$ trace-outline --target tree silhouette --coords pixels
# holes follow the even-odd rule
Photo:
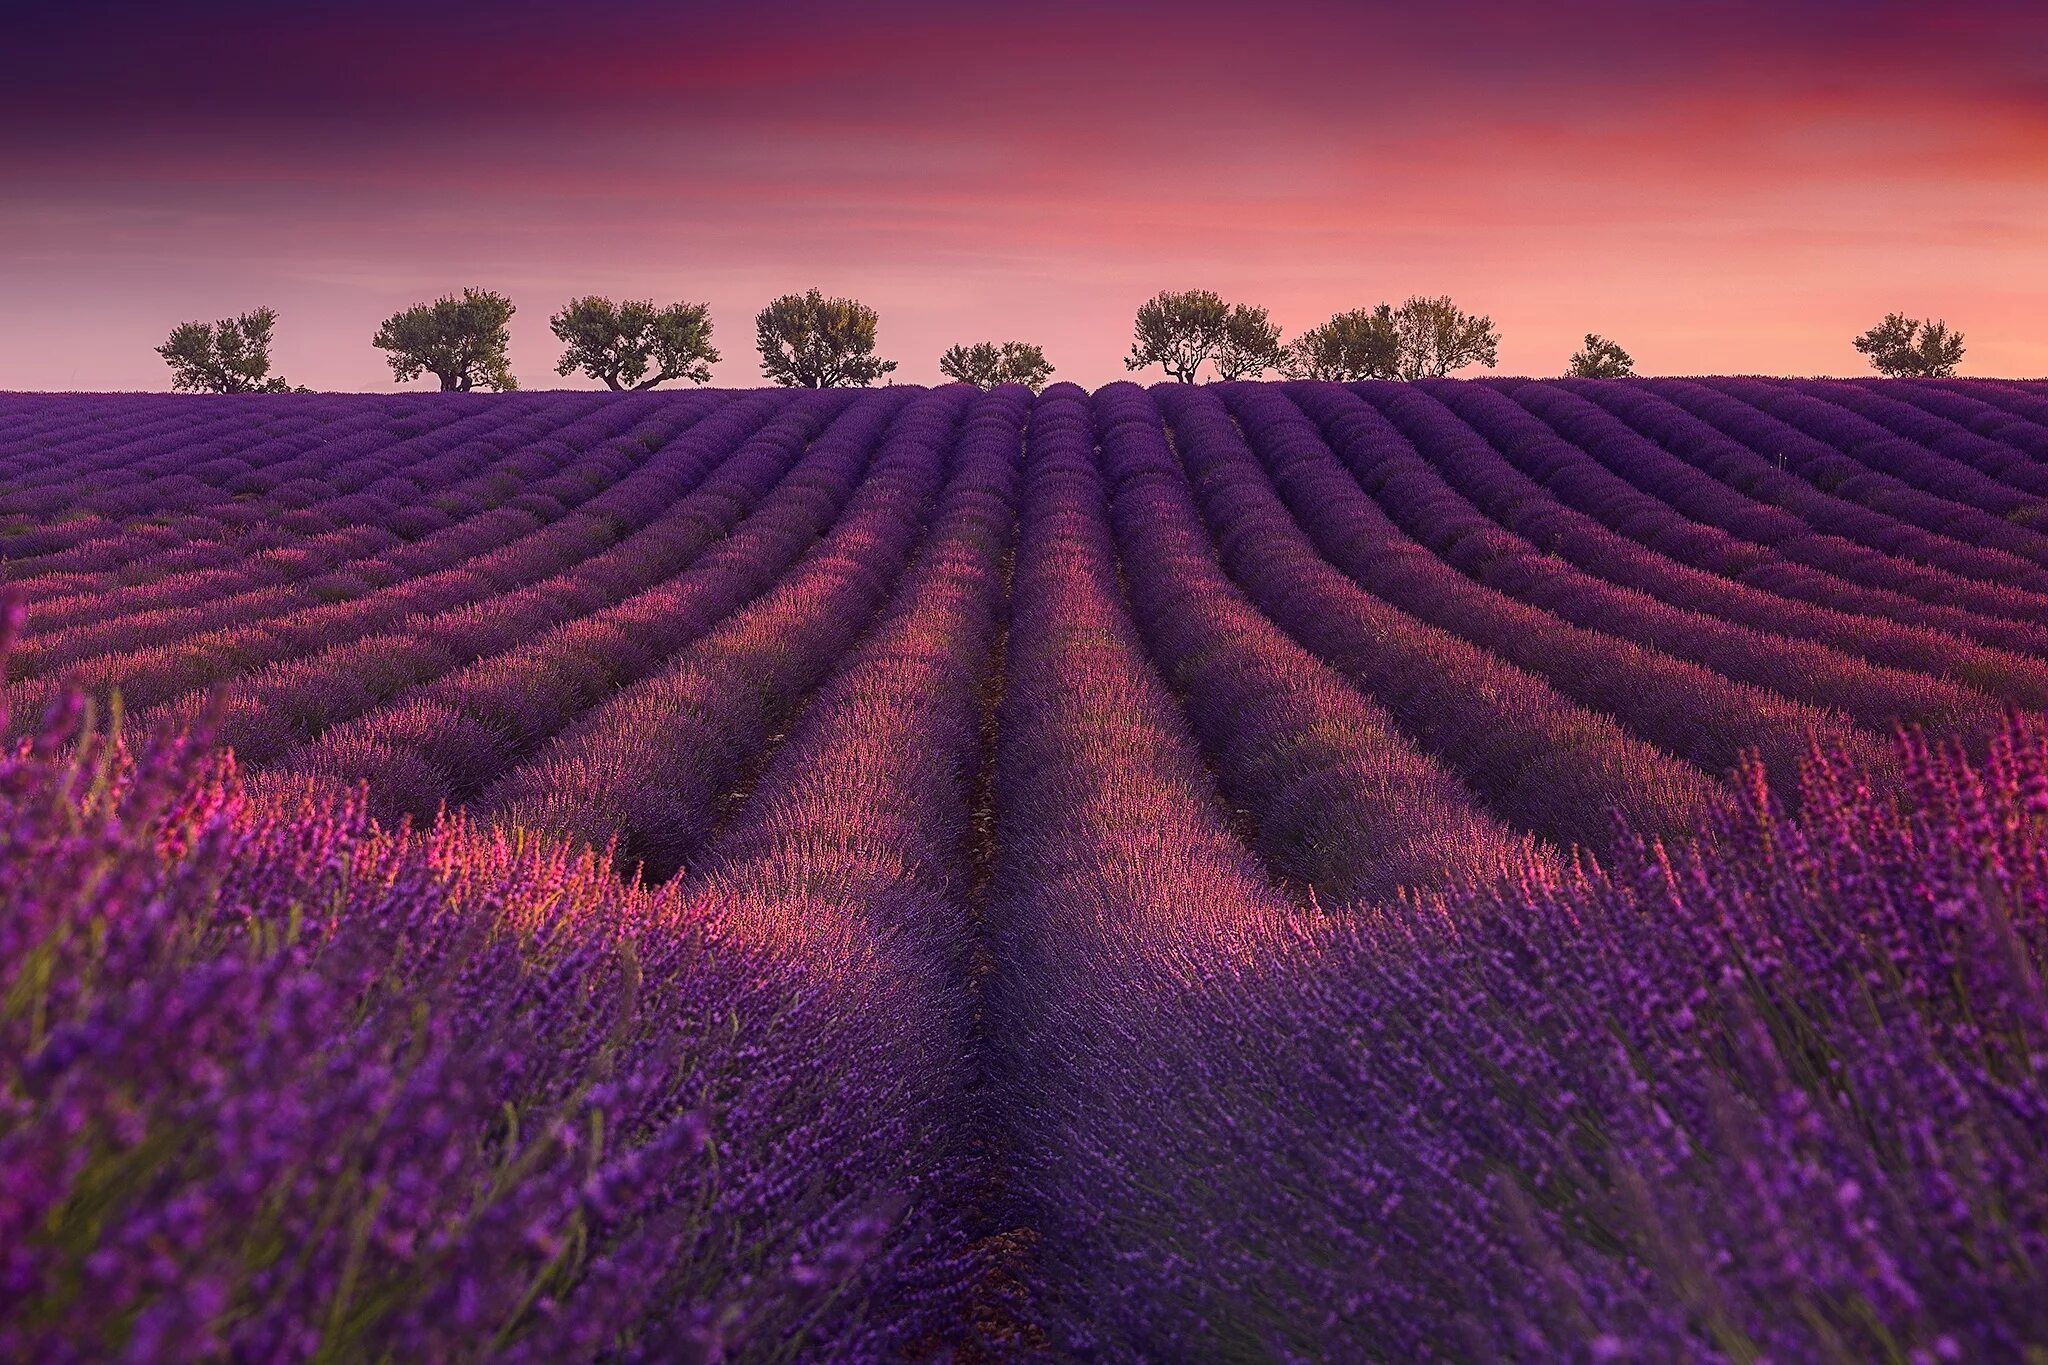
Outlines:
[[[1627,352],[1615,342],[1589,332],[1585,336],[1583,348],[1571,357],[1566,373],[1567,377],[1594,378],[1616,378],[1633,374],[1633,359]]]
[[[565,376],[580,370],[614,390],[647,390],[674,378],[702,384],[710,379],[710,365],[721,357],[710,343],[711,324],[707,304],[676,303],[659,309],[649,300],[630,300],[620,305],[598,295],[576,298],[550,319],[551,330],[566,346],[556,371]]]
[[[1131,352],[1125,361],[1127,369],[1136,371],[1150,364],[1159,364],[1173,380],[1192,383],[1202,363],[1212,360],[1225,338],[1232,310],[1213,291],[1195,290],[1182,292],[1162,292],[1139,307],[1135,319],[1135,336]]]
[[[1270,321],[1267,309],[1240,304],[1231,307],[1226,317],[1223,334],[1215,349],[1214,360],[1220,377],[1226,381],[1255,378],[1270,369],[1280,368],[1283,358],[1279,328]]]
[[[407,382],[429,372],[436,375],[443,391],[468,391],[480,387],[503,391],[518,388],[507,358],[509,320],[516,309],[509,299],[494,292],[465,287],[460,295],[445,296],[429,304],[416,305],[384,321],[372,343],[385,351],[397,382]]]
[[[1005,383],[1022,383],[1037,392],[1055,371],[1038,345],[1014,341],[999,344],[986,342],[951,346],[940,356],[939,369],[948,377],[986,389]]]
[[[1383,303],[1372,309],[1357,309],[1335,315],[1330,321],[1305,331],[1285,348],[1281,368],[1283,373],[1296,378],[1340,381],[1396,378],[1399,374],[1401,340],[1392,307]]]
[[[873,309],[854,300],[824,297],[815,287],[801,295],[786,295],[773,300],[757,317],[757,343],[763,359],[763,374],[780,384],[797,387],[865,386],[896,368],[896,362],[874,356],[878,316]]]
[[[1410,380],[1423,377],[1439,377],[1474,363],[1491,368],[1497,364],[1498,335],[1489,317],[1467,314],[1455,306],[1448,296],[1432,298],[1412,297],[1392,313],[1400,340],[1399,377]]]
[[[1868,356],[1873,367],[1887,377],[1953,377],[1964,354],[1964,337],[1960,332],[1951,333],[1943,320],[1925,322],[1890,312],[1881,323],[1855,338],[1854,347]]]
[[[270,377],[270,349],[277,313],[266,306],[213,324],[195,321],[183,323],[174,328],[165,344],[155,349],[171,367],[173,388],[179,391],[225,393],[286,392],[292,388],[282,377]]]

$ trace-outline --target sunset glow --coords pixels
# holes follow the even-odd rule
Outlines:
[[[760,383],[750,319],[772,294],[814,285],[873,303],[898,381],[931,382],[946,344],[1017,337],[1042,344],[1064,378],[1092,385],[1119,377],[1135,303],[1163,288],[1207,287],[1267,307],[1290,333],[1345,307],[1445,292],[1500,324],[1502,372],[1553,374],[1588,329],[1621,339],[1644,372],[1856,373],[1849,338],[1889,309],[1946,318],[1970,336],[1966,374],[2031,375],[2047,371],[2048,24],[2032,6],[1800,5],[1574,6],[1569,18],[1521,5],[1004,8],[895,3],[848,12],[794,4],[717,8],[627,3],[584,15],[563,7],[217,6],[205,21],[84,4],[17,21],[0,67],[0,299],[0,389],[163,388],[155,346],[175,322],[275,306],[278,371],[320,389],[390,388],[369,334],[392,309],[470,283],[514,297],[512,364],[524,386],[560,386],[546,316],[575,292],[708,301],[724,356],[715,383]]]

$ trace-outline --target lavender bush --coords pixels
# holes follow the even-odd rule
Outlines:
[[[1067,922],[1063,972],[1031,977],[1044,990],[1039,1047],[1059,1064],[1023,1086],[1019,1104],[1047,1153],[1033,1169],[1045,1227],[1076,1240],[1051,1295],[1087,1306],[1062,1323],[1068,1347],[1092,1358],[2020,1361],[2048,1348],[2041,1265],[2048,1250],[2048,1018],[2048,730],[2032,721],[2010,730],[1979,767],[1913,742],[1901,748],[1909,797],[1878,795],[1835,759],[1815,758],[1796,824],[1771,802],[1756,770],[1701,849],[1638,846],[1594,877],[1411,901],[1338,917],[1192,976],[1186,948]]]
[[[0,575],[17,595],[0,742],[0,1359],[709,1361],[2048,1361],[2048,723],[2048,630],[2048,567],[2036,518],[2048,391],[2016,382],[1497,381],[1350,388],[1320,383],[722,393],[80,398],[0,394]]]
[[[299,790],[256,799],[196,738],[172,734],[127,746],[73,714],[0,760],[0,1357],[27,1360],[248,1358],[567,1359],[884,1358],[936,1337],[953,1314],[933,1275],[961,1255],[947,1210],[919,1196],[947,1159],[945,1067],[917,1068],[920,1000],[873,957],[801,958],[778,953],[743,906],[624,889],[597,859],[456,823],[424,838],[378,831],[357,803]]]
[[[1782,595],[1928,626],[1993,645],[2039,654],[2048,651],[2048,631],[2037,623],[2048,615],[2048,599],[1977,583],[1905,556],[1899,537],[1925,544],[1936,538],[1864,513],[1788,479],[1773,490],[1751,483],[1747,494],[1688,464],[1586,398],[1555,385],[1528,383],[1511,391],[1516,401],[1559,434],[1561,467],[1544,458],[1530,471],[1586,512],[1653,548]],[[1856,525],[1894,548],[1885,554],[1853,538]],[[1743,454],[1726,441],[1702,437],[1739,461]],[[1843,512],[1855,525],[1830,529],[1833,512]],[[1786,509],[1801,502],[1811,521]],[[1785,500],[1784,507],[1759,496],[1767,491]]]

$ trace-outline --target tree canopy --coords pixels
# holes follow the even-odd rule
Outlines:
[[[1400,343],[1399,378],[1410,380],[1425,377],[1441,377],[1473,363],[1491,368],[1497,364],[1498,334],[1489,317],[1466,314],[1447,295],[1433,298],[1412,297],[1392,313]]]
[[[459,296],[451,295],[404,310],[383,322],[372,344],[391,353],[386,357],[398,382],[407,382],[429,372],[436,375],[443,391],[468,391],[480,387],[503,391],[518,388],[508,362],[509,321],[516,308],[508,298],[491,291],[465,288]]]
[[[1252,379],[1281,366],[1283,357],[1279,328],[1270,321],[1267,308],[1239,304],[1231,307],[1227,313],[1222,335],[1213,356],[1220,379],[1228,380]]]
[[[1282,349],[1276,364],[1289,377],[1338,381],[1439,377],[1474,363],[1492,367],[1497,363],[1498,335],[1490,318],[1463,313],[1448,297],[1412,297],[1398,308],[1385,304],[1338,313],[1330,321],[1305,331]]]
[[[1923,321],[1890,312],[1881,323],[1854,339],[1855,348],[1868,356],[1871,364],[1880,373],[1889,377],[1953,377],[1965,351],[1963,333],[1950,331],[1944,321]]]
[[[1230,307],[1213,291],[1195,290],[1180,292],[1164,291],[1140,306],[1135,316],[1135,336],[1131,352],[1125,361],[1127,369],[1136,370],[1158,363],[1172,380],[1192,383],[1201,364],[1212,359],[1223,342],[1230,319]]]
[[[566,345],[556,368],[564,376],[580,371],[606,384],[610,390],[647,390],[675,378],[701,384],[710,380],[710,365],[721,358],[710,342],[711,322],[706,304],[677,303],[658,308],[649,300],[629,300],[621,304],[597,295],[576,298],[549,319],[553,334]]]
[[[1566,373],[1567,377],[1592,378],[1617,378],[1633,374],[1633,359],[1620,345],[1595,333],[1589,333],[1585,335],[1583,348],[1571,357]]]
[[[284,378],[270,376],[270,350],[277,313],[266,306],[213,324],[196,321],[182,323],[172,330],[166,343],[156,349],[172,370],[175,391],[225,393],[286,392],[292,389]]]
[[[874,309],[851,299],[825,297],[816,287],[803,294],[784,295],[772,301],[757,317],[757,341],[764,375],[781,385],[799,387],[865,386],[896,368],[896,362],[875,356],[878,316]]]
[[[1383,303],[1372,309],[1356,309],[1334,315],[1330,321],[1305,331],[1286,346],[1280,367],[1289,377],[1337,381],[1395,378],[1399,373],[1401,339],[1392,307]]]
[[[1265,308],[1242,304],[1228,305],[1213,290],[1165,291],[1140,306],[1135,317],[1133,346],[1125,364],[1132,371],[1155,363],[1177,382],[1194,382],[1203,363],[1213,363],[1222,379],[1252,378],[1281,365],[1283,357],[1280,334]]]
[[[942,375],[986,389],[1005,383],[1021,383],[1035,391],[1044,385],[1055,370],[1038,345],[1012,341],[1003,343],[983,342],[949,347],[941,356],[939,365]]]

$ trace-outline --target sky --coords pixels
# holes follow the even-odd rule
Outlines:
[[[862,5],[610,3],[66,3],[0,9],[0,389],[165,389],[169,372],[152,350],[179,321],[277,309],[276,370],[316,389],[392,390],[373,332],[396,309],[472,284],[513,297],[512,367],[524,387],[564,387],[547,316],[580,293],[709,303],[725,386],[762,383],[751,319],[770,297],[814,286],[872,304],[899,381],[934,382],[945,345],[987,339],[1039,342],[1064,378],[1092,385],[1123,377],[1134,308],[1158,290],[1202,287],[1268,309],[1289,335],[1344,309],[1443,293],[1498,324],[1502,374],[1557,374],[1587,330],[1621,341],[1644,373],[1858,373],[1850,338],[1889,311],[1944,318],[1967,335],[1967,374],[2048,375],[2048,5],[1773,0],[1769,3],[1350,3],[981,5],[970,0],[876,0]]]

